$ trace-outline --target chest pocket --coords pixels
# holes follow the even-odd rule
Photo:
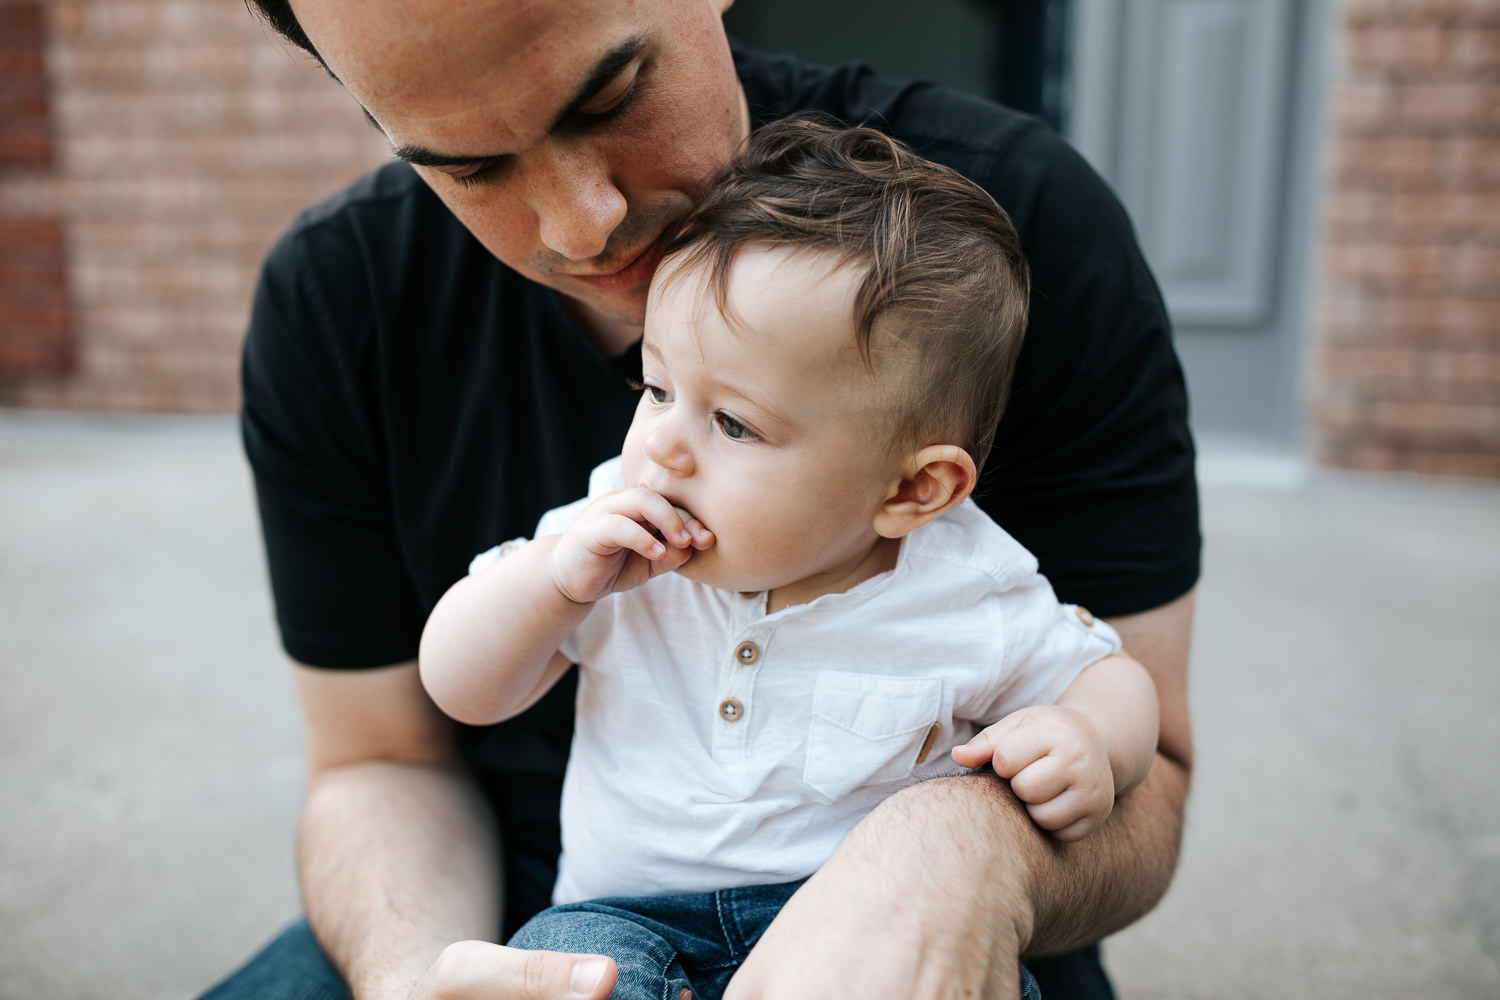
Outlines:
[[[804,773],[804,782],[829,800],[838,800],[863,785],[897,781],[910,775],[941,707],[942,683],[938,677],[895,677],[824,670],[816,677]]]

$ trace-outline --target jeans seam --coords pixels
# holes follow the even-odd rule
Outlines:
[[[669,971],[673,964],[677,962],[680,956],[680,951],[673,949],[660,968],[659,977],[662,983],[661,1000],[677,1000],[677,998],[670,995],[672,981],[669,975]]]
[[[728,894],[724,889],[714,892],[716,912],[719,920],[721,932],[729,952],[730,964],[738,963],[743,960],[740,947],[738,922],[733,913],[733,905],[732,900],[728,903],[730,912],[726,913],[726,898]],[[729,928],[731,920],[734,925],[734,929]]]

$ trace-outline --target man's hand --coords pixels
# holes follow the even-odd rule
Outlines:
[[[681,568],[696,550],[708,549],[714,542],[713,534],[688,512],[674,506],[661,495],[641,486],[608,493],[589,505],[558,540],[551,557],[552,576],[559,593],[575,603],[590,604],[604,596],[636,587],[654,576]]]
[[[617,972],[614,962],[606,957],[515,949],[483,941],[471,940],[448,945],[412,989],[407,1000],[490,1000],[497,997],[506,1000],[604,1000],[614,988]]]
[[[962,766],[973,768],[992,761],[995,774],[1010,781],[1012,789],[1037,825],[1065,843],[1083,838],[1105,822],[1115,801],[1115,781],[1107,749],[1096,727],[1080,712],[1059,706],[1037,706],[1016,711],[980,732],[967,744],[953,749],[952,758]]]

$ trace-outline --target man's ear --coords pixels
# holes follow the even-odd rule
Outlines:
[[[923,448],[912,457],[903,475],[875,516],[873,526],[879,535],[888,538],[899,538],[940,516],[970,495],[978,481],[975,462],[966,450],[955,445],[932,445]]]

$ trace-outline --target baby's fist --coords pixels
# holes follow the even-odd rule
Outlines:
[[[1078,840],[1097,829],[1111,813],[1115,796],[1115,782],[1107,751],[1097,730],[1081,713],[1057,706],[1041,706],[1019,710],[977,734],[968,744],[953,749],[954,762],[971,769],[991,762],[997,775],[1009,780],[1013,791],[1025,805],[1034,822],[1061,841]]]

